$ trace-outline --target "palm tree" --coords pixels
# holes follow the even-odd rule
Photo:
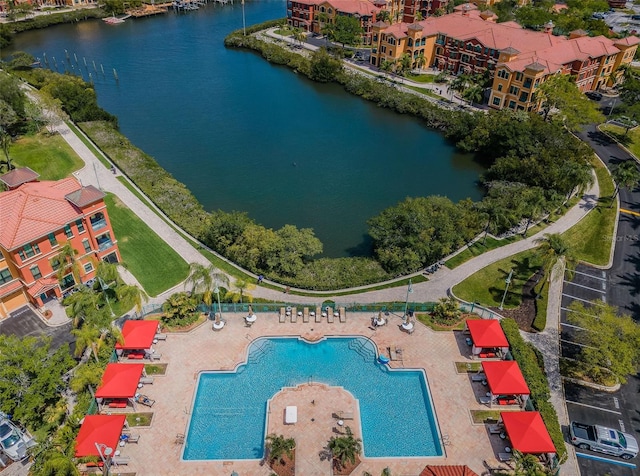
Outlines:
[[[71,273],[76,284],[80,282],[79,269],[79,265],[75,258],[78,252],[71,244],[69,240],[60,246],[58,254],[56,258],[59,264],[57,272],[57,277],[59,281],[62,281],[64,277]]]
[[[268,459],[271,464],[277,460],[281,463],[285,463],[282,458],[286,454],[289,458],[293,458],[293,451],[296,446],[295,440],[292,438],[286,438],[281,435],[270,434],[266,438],[267,441],[266,446],[268,450]]]
[[[245,279],[236,279],[233,284],[234,289],[236,290],[228,292],[228,296],[235,302],[240,301],[238,302],[243,303],[243,298],[246,292],[254,289],[255,285],[247,280]],[[252,295],[247,293],[246,296],[248,302],[254,301]]]
[[[74,327],[80,327],[80,325],[94,314],[98,312],[98,294],[83,286],[78,291],[65,299],[65,303],[67,311],[70,317],[74,319]]]
[[[105,283],[109,284],[114,282],[118,280],[119,276],[117,265],[112,263],[108,263],[104,261],[100,261],[100,262],[97,266],[96,277],[100,279]]]
[[[547,200],[543,189],[539,187],[528,187],[523,190],[523,206],[526,212],[525,214],[527,221],[525,228],[522,234],[523,238],[525,236],[532,222],[543,214],[547,205]]]
[[[185,288],[188,284],[192,284],[192,294],[202,292],[202,302],[210,307],[212,302],[212,294],[214,287],[217,288],[220,284],[224,284],[227,288],[229,285],[229,279],[227,275],[219,271],[214,265],[205,266],[199,263],[190,263],[190,273],[185,283]]]
[[[483,102],[483,93],[484,95],[483,88],[477,84],[473,84],[463,91],[462,97],[467,100],[472,104],[475,103],[479,104]]]
[[[427,60],[426,59],[423,53],[422,53],[420,54],[419,54],[415,61],[415,65],[418,69],[422,70],[422,69],[425,65]]]
[[[294,29],[293,37],[295,41],[297,41],[301,46],[305,39],[306,39],[306,35],[304,31],[300,28],[295,28],[297,29]]]
[[[534,241],[538,246],[536,250],[536,255],[541,259],[543,274],[545,281],[549,280],[553,269],[559,262],[564,262],[568,278],[571,279],[578,261],[570,244],[558,233],[545,233],[543,237]],[[538,294],[540,294],[544,285],[544,281]]]
[[[615,199],[618,195],[621,187],[632,189],[636,187],[640,181],[640,173],[634,160],[626,160],[613,169],[611,173],[616,183],[616,187],[610,204],[611,207]]]
[[[376,16],[376,20],[388,23],[390,22],[390,12],[387,10],[381,10]]]
[[[72,330],[71,333],[76,337],[75,348],[75,356],[80,358],[88,347],[92,350],[95,360],[99,361],[96,348],[96,343],[100,337],[100,332],[96,327],[89,325],[83,325],[82,327]]]
[[[170,325],[180,325],[195,312],[197,308],[197,304],[194,298],[186,293],[181,292],[172,294],[162,306],[162,309],[165,314],[162,319],[162,321]]]
[[[116,295],[119,302],[121,302],[124,307],[129,308],[134,307],[137,313],[141,315],[143,303],[148,301],[148,296],[142,289],[134,285],[121,285],[116,288]]]
[[[354,464],[357,456],[361,453],[362,449],[361,439],[354,437],[350,427],[346,427],[346,436],[342,437],[333,437],[329,440],[328,447],[331,452],[334,459],[339,466],[345,466],[347,462]]]

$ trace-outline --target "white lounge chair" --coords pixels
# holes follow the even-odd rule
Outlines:
[[[480,403],[486,405],[490,405],[492,400],[492,398],[490,397],[480,397],[479,400]]]
[[[285,424],[290,425],[288,424],[293,424],[297,423],[297,406],[287,406],[285,409]]]
[[[154,378],[152,377],[148,377],[144,376],[146,377],[141,377],[139,381],[140,384],[153,384],[154,380]]]
[[[154,336],[154,339],[159,340],[166,340],[167,338],[167,334],[166,334],[159,333]]]
[[[502,453],[498,453],[498,457],[499,461],[503,462],[507,462],[511,460],[512,458],[512,454],[510,453],[504,453],[500,452]]]
[[[486,380],[486,375],[483,373],[479,373],[472,375],[472,381],[475,382],[481,382]]]
[[[112,464],[116,465],[117,466],[124,465],[128,465],[130,461],[130,457],[126,456],[114,456],[111,460]]]
[[[489,425],[489,433],[492,434],[499,434],[503,432],[505,430],[504,429],[503,425],[499,424],[492,424],[494,425]]]

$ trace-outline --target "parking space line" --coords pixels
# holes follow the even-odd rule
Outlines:
[[[576,311],[569,308],[563,307],[560,309],[569,312],[576,313],[587,316],[597,318],[599,317],[597,315],[593,315],[586,313]]]
[[[603,281],[607,281],[605,277],[599,277],[591,274],[578,271],[574,271],[574,274],[579,274],[585,276],[587,276],[591,278]]]
[[[600,293],[603,293],[606,292],[600,289],[597,289],[583,285],[568,281],[565,280],[564,283],[579,287],[590,290]]]
[[[621,412],[613,410],[606,409],[601,407],[594,406],[578,402],[569,400],[566,400],[566,403],[570,403],[576,405],[583,406],[588,408],[595,409],[612,413],[619,415],[621,415]]]
[[[579,330],[587,330],[587,329],[574,325],[566,323],[561,322],[560,325],[563,326],[573,328]]]
[[[595,349],[595,347],[590,346],[573,341],[564,339],[560,339],[560,342],[563,342],[568,344],[575,345],[580,347],[591,348]]]
[[[591,304],[595,303],[595,301],[592,301],[580,298],[564,293],[561,295],[569,298],[573,300],[576,300]],[[601,297],[604,299],[604,296]]]
[[[576,456],[582,458],[613,464],[631,468],[637,468],[636,464],[626,462],[618,460],[587,454],[576,451]]]

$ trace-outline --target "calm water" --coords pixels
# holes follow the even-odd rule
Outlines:
[[[292,387],[312,381],[342,387],[357,400],[360,412],[364,455],[368,457],[396,457],[439,456],[443,453],[439,443],[437,425],[424,373],[417,370],[392,370],[376,362],[376,350],[370,340],[360,338],[331,338],[312,344],[296,338],[261,339],[250,344],[248,364],[239,366],[236,372],[208,372],[200,375],[183,455],[184,460],[258,459],[263,457],[268,403],[283,387]],[[298,421],[304,425],[305,406],[298,407]],[[270,418],[282,419],[282,415],[269,414]],[[336,408],[335,411],[349,411],[353,409]]]
[[[467,155],[457,154],[439,135],[423,127],[418,121],[377,107],[344,92],[339,86],[315,84],[283,67],[273,66],[252,52],[225,49],[222,39],[231,31],[242,26],[242,9],[239,2],[234,6],[210,6],[183,15],[175,13],[113,25],[92,21],[24,33],[17,37],[11,49],[27,51],[52,63],[55,56],[59,72],[67,69],[94,80],[101,106],[119,117],[121,131],[193,191],[206,209],[241,210],[263,225],[277,229],[287,223],[313,228],[323,243],[327,257],[369,253],[366,220],[408,196],[445,195],[456,201],[465,197],[480,198],[476,180],[483,169]],[[285,2],[269,0],[245,3],[247,25],[285,16]],[[119,80],[113,79],[115,67]]]

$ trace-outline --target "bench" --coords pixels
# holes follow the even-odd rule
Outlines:
[[[497,357],[497,354],[494,352],[485,352],[478,354],[478,357],[481,358],[493,358]]]
[[[497,401],[499,405],[514,405],[518,403],[516,399],[498,399]]]
[[[338,419],[341,420],[353,420],[354,418],[354,413],[350,411],[339,411],[335,413],[334,412],[333,417]]]
[[[127,406],[127,402],[125,401],[112,401],[108,403],[108,407],[111,408],[126,408]]]
[[[145,355],[145,353],[143,352],[131,352],[133,353],[129,353],[127,356],[128,359],[132,359],[139,360],[144,359]]]

